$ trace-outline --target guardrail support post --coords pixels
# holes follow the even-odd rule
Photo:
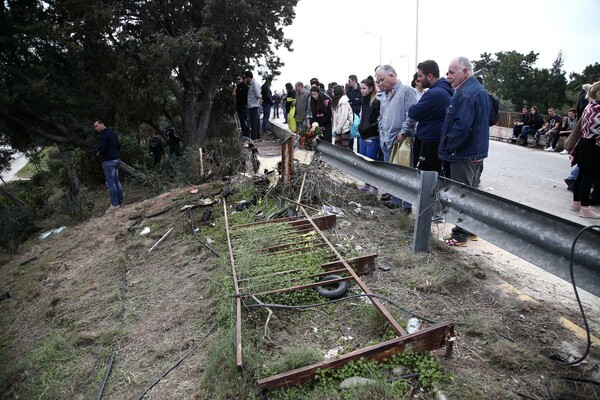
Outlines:
[[[438,174],[433,171],[420,171],[420,186],[418,195],[417,208],[418,213],[416,217],[413,241],[413,252],[428,252],[429,239],[431,232],[431,225],[432,217],[434,212]]]

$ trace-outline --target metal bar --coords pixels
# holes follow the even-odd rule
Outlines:
[[[257,283],[250,284],[254,290],[262,286],[268,285],[272,286],[276,286],[283,283],[288,283],[294,280],[303,279],[315,278],[328,275],[334,273],[348,272],[345,269],[340,269],[338,270],[322,272],[304,276],[296,277],[290,277],[287,279],[276,281]],[[350,278],[341,278],[338,280],[328,280],[327,283],[334,283],[340,281],[348,280]],[[325,284],[324,282],[313,282],[318,286]],[[265,295],[263,293],[254,294],[252,295]],[[299,287],[305,285],[294,285],[294,287]],[[248,289],[245,287],[241,289]],[[315,286],[309,286],[310,288]],[[302,288],[297,290],[304,289]]]
[[[495,245],[508,251],[565,280],[570,282],[570,247],[572,241],[584,226],[518,203],[487,193],[447,179],[438,177],[439,200],[444,209],[446,220],[472,231]],[[368,161],[350,152],[322,141],[317,141],[316,150],[321,153],[321,158],[349,175],[370,183],[382,190],[413,203],[417,200],[421,182],[420,176],[423,172],[411,168],[373,161]],[[600,297],[600,231],[588,231],[581,236],[575,249],[574,270],[578,286]],[[418,247],[413,241],[413,250]]]
[[[302,290],[314,287],[323,285],[325,282],[312,282],[314,283],[300,285],[296,285],[285,288],[256,293],[243,293],[239,295],[239,297],[260,296],[274,294],[279,294]],[[352,276],[347,277],[343,277],[336,279],[327,280],[326,284],[330,284],[343,281],[353,280]],[[377,300],[376,298],[372,298],[372,301]]]
[[[429,239],[431,235],[431,223],[435,205],[437,181],[438,176],[437,172],[429,171],[423,171],[420,175],[420,184],[418,196],[417,207],[418,212],[416,217],[412,248],[414,252],[429,252]]]
[[[377,256],[377,254],[371,254],[346,260],[353,270],[359,275],[364,275],[374,271],[375,269],[374,260]],[[323,264],[321,266],[322,269],[329,270],[337,267],[340,265],[344,265],[338,259],[329,263]]]
[[[441,188],[439,197],[448,221],[471,231],[492,243],[532,263],[565,280],[570,282],[570,271],[569,266],[572,241],[583,226],[556,216],[444,178],[439,178]],[[600,231],[587,231],[580,237],[575,248],[574,267],[577,285],[595,295],[600,297]]]
[[[228,220],[226,199],[223,199],[224,214],[226,233],[232,271],[232,275],[236,297],[236,361],[237,369],[241,370],[243,366],[242,359],[242,346],[241,313],[241,300],[237,278],[235,263],[233,256],[233,250],[231,242]]]
[[[309,217],[305,209],[301,207],[300,209],[307,219],[314,227],[317,232],[327,244],[347,270],[349,274],[353,277],[355,281],[365,294],[373,294],[367,286],[362,281],[353,269],[352,269],[333,245],[325,236]],[[402,335],[407,334],[404,330],[377,298],[370,298],[373,304],[388,321],[397,332]]]
[[[237,282],[248,281],[255,279],[263,279],[267,277],[274,276],[282,275],[304,271],[313,267],[307,267],[305,268],[299,268],[290,270],[282,271],[276,273],[268,274],[257,276],[253,276],[246,278],[237,280],[239,281]],[[324,276],[329,274],[341,272],[345,272],[345,269],[340,269],[336,270],[329,270],[325,272],[303,276],[303,278],[315,277],[320,276]],[[270,282],[267,284],[280,283],[278,282]]]
[[[319,212],[320,210],[316,208],[306,205],[298,201],[292,200],[287,198],[283,196],[277,196],[280,198],[284,200],[303,207]]]
[[[363,358],[367,360],[381,360],[409,349],[415,352],[435,350],[444,346],[454,335],[454,324],[449,322],[443,322],[435,325],[430,328],[421,330],[417,332],[348,353],[332,359],[275,375],[267,378],[262,379],[257,382],[262,389],[273,389],[293,386],[308,382],[313,378],[316,371],[324,369],[339,369],[349,362]]]
[[[282,183],[285,185],[290,183],[293,172],[294,149],[293,148],[293,137],[289,137],[283,141],[281,149],[282,157],[282,164],[281,169]]]

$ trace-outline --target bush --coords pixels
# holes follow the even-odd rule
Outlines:
[[[10,204],[0,205],[0,246],[1,247],[12,253],[16,252],[20,243],[24,242],[27,238],[34,230],[33,225],[34,217],[32,212],[26,208]]]

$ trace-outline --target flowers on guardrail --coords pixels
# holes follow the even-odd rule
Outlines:
[[[313,150],[314,143],[316,139],[319,135],[323,135],[324,130],[316,121],[309,127],[305,127],[300,131],[299,135],[298,148],[308,150]]]

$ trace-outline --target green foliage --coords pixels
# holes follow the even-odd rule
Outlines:
[[[537,60],[539,54],[532,51],[528,54],[524,55],[516,51],[498,52],[493,55],[488,53],[481,54],[482,59],[473,61],[474,73],[484,78],[485,86],[500,98],[512,102],[513,107],[512,111],[519,111],[523,105],[531,106],[536,104],[542,111],[550,107],[561,108],[565,102],[567,83],[564,71],[561,70],[564,62],[562,51],[558,54],[551,68],[538,69],[533,67]]]
[[[33,224],[34,217],[31,211],[23,207],[10,204],[0,204],[0,246],[10,252],[15,252],[20,244],[27,239],[28,235],[31,234],[34,229]]]

